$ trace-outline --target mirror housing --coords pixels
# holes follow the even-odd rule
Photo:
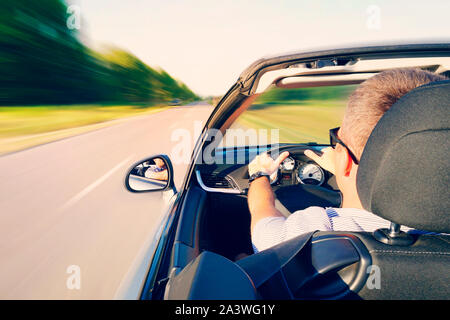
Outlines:
[[[174,182],[174,178],[173,167],[169,157],[163,154],[159,154],[140,161],[131,166],[125,178],[125,186],[128,191],[137,193],[172,190],[176,193]]]

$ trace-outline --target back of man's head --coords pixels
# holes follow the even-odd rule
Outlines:
[[[350,95],[341,130],[342,139],[347,143],[359,160],[365,145],[373,129],[379,120],[388,109],[399,99],[405,94],[415,88],[431,82],[447,79],[444,77],[421,69],[409,68],[393,69],[379,73],[365,81]]]

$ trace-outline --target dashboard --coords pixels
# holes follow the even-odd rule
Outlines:
[[[276,176],[271,182],[272,184],[278,182],[282,185],[293,185],[299,183],[304,184],[308,184],[320,186],[325,182],[326,176],[325,172],[320,166],[315,163],[311,161],[306,161],[297,157],[290,155],[281,164],[279,168]]]
[[[310,145],[288,145],[286,144],[274,149],[251,147],[220,149],[216,152],[214,164],[198,164],[196,167],[196,176],[200,186],[205,190],[209,192],[220,192],[227,193],[246,194],[249,188],[248,175],[248,163],[258,154],[264,152],[268,152],[272,154],[278,154],[285,151],[289,151],[289,157],[284,160],[275,174],[271,176],[271,184],[274,189],[289,186],[299,185],[320,187],[330,190],[338,190],[335,178],[331,173],[323,169],[313,161],[304,155],[304,151],[308,149],[318,153],[326,146]]]

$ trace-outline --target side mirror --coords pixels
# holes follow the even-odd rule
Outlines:
[[[175,190],[173,178],[173,168],[169,157],[165,155],[157,155],[141,161],[133,165],[128,172],[125,179],[125,185],[128,190],[132,192],[147,192],[168,190],[170,189]]]

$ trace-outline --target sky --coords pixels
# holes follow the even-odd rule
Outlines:
[[[155,0],[68,0],[67,4],[79,5],[81,17],[80,33],[87,39],[87,44],[95,49],[108,45],[118,46],[131,52],[152,67],[161,67],[174,77],[185,83],[195,92],[203,96],[224,94],[237,79],[240,73],[253,62],[265,56],[322,47],[336,47],[348,44],[374,42],[411,41],[419,39],[442,38],[450,39],[450,0],[369,1],[308,0]]]

